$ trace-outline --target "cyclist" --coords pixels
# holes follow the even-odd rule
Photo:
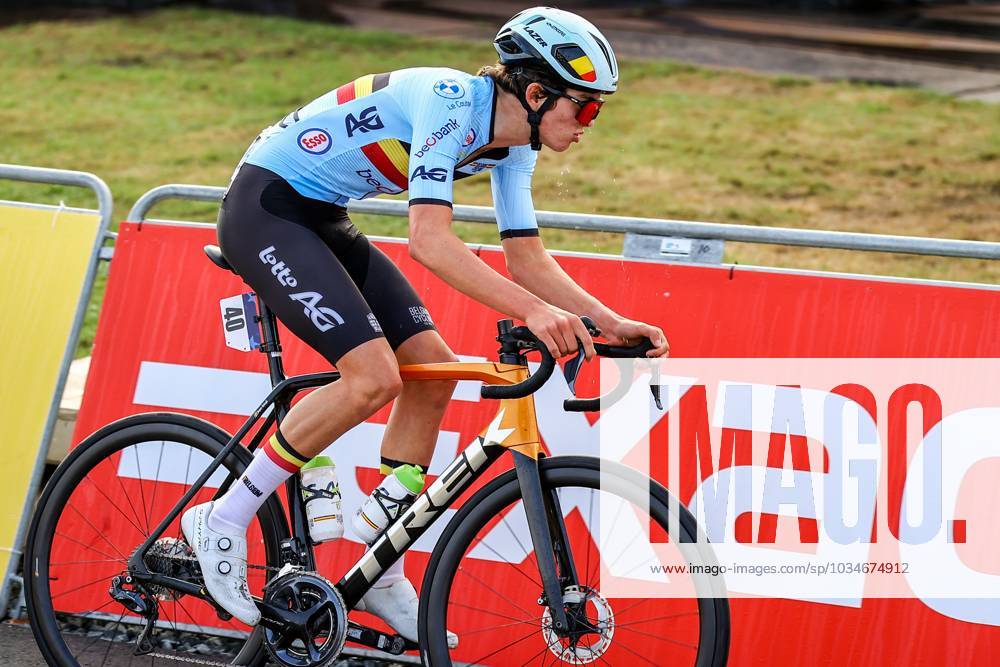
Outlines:
[[[530,189],[537,153],[544,146],[560,153],[581,140],[619,79],[612,47],[597,28],[576,14],[541,6],[520,12],[501,27],[494,42],[500,60],[474,76],[448,68],[413,68],[362,77],[323,95],[262,132],[241,160],[223,201],[218,223],[219,244],[229,262],[290,330],[339,369],[341,379],[304,397],[290,411],[273,437],[259,450],[240,481],[219,500],[190,508],[182,517],[182,530],[200,560],[207,588],[220,605],[245,624],[255,625],[261,616],[247,589],[245,531],[259,506],[284,480],[350,429],[395,399],[381,445],[383,481],[352,521],[355,532],[370,545],[420,491],[444,411],[456,385],[452,382],[402,384],[397,365],[457,361],[414,289],[397,268],[352,225],[344,205],[350,200],[409,190],[409,254],[457,290],[494,309],[525,322],[557,358],[572,353],[582,340],[588,359],[594,354],[593,343],[578,315],[589,314],[613,345],[649,337],[657,347],[649,356],[666,356],[669,346],[660,328],[622,317],[580,288],[546,252],[539,238]],[[451,230],[453,180],[490,170],[495,208],[510,280],[487,266]],[[417,594],[403,573],[402,559],[376,583],[358,606],[380,617],[404,638],[417,642]]]

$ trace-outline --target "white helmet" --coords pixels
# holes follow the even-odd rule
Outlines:
[[[585,19],[573,13],[549,7],[536,7],[521,11],[504,24],[493,41],[502,63],[548,72],[571,88],[607,94],[616,92],[618,81],[618,68],[614,53],[608,41],[595,26]]]

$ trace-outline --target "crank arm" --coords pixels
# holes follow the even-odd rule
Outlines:
[[[347,639],[352,642],[394,655],[399,655],[408,650],[415,650],[419,648],[418,644],[409,641],[399,635],[392,635],[349,621],[347,633]]]

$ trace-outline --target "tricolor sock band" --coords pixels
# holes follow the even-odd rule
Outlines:
[[[276,464],[284,469],[290,474],[298,472],[310,459],[298,453],[287,441],[281,434],[279,430],[275,433],[264,446],[263,450],[268,457]]]
[[[294,450],[280,434],[276,433],[267,443],[256,452],[252,461],[243,474],[220,499],[216,501],[208,520],[209,528],[218,532],[237,533],[245,531],[259,508],[274,491],[292,474],[297,471],[308,461]]]

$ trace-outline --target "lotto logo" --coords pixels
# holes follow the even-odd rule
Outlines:
[[[327,131],[319,128],[310,128],[299,134],[297,141],[298,145],[305,151],[311,154],[320,155],[329,151],[332,145],[332,138]]]
[[[454,79],[446,79],[438,81],[434,84],[433,89],[436,94],[447,99],[459,99],[465,95],[464,87],[461,83]]]
[[[477,135],[474,129],[470,128],[469,132],[466,137],[464,141],[463,146],[470,146],[475,142]]]

